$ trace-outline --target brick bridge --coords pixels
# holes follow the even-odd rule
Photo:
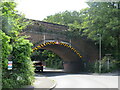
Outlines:
[[[69,38],[66,36],[68,35],[63,33],[67,32],[69,27],[64,25],[62,25],[51,23],[41,21],[33,20],[32,19],[33,24],[28,26],[25,30],[24,29],[23,35],[27,35],[31,37],[27,38],[34,44],[33,50],[41,49],[45,49],[53,51],[55,53],[63,59],[64,63],[64,71],[70,73],[75,72],[79,72],[84,70],[84,65],[83,60],[88,62],[92,62],[96,60],[98,60],[98,49],[92,41],[84,37],[70,38]]]

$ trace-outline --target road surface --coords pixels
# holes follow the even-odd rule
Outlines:
[[[57,88],[118,88],[118,74],[101,74],[103,75],[93,74],[88,73],[84,74],[86,73],[71,74],[64,73],[62,70],[57,70],[59,71],[55,70],[45,70],[45,72],[41,74],[44,75],[51,79],[55,80],[57,84],[56,87]]]

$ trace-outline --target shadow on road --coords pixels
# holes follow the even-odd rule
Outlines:
[[[55,76],[68,75],[68,74],[63,71],[45,71],[43,72],[35,72],[35,73],[43,75],[49,77]]]
[[[100,73],[102,74],[96,73],[91,73],[87,72],[73,73],[67,73],[63,71],[56,71],[52,70],[54,71],[51,70],[51,71],[37,72],[35,72],[35,73],[43,75],[48,77],[57,76],[70,75],[88,75],[101,76],[119,76],[120,74],[116,73]]]

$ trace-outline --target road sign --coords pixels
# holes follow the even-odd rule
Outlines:
[[[55,44],[59,44],[59,40],[58,42],[57,40]]]
[[[12,64],[13,62],[12,61],[8,61],[8,70],[11,70],[12,68]]]

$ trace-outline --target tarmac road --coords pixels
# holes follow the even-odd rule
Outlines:
[[[57,84],[55,88],[118,88],[118,74],[100,74],[102,75],[96,74],[84,73],[72,74],[68,74],[63,72],[63,70],[57,70],[59,71],[55,70],[45,70],[44,73],[41,74],[44,75],[51,79],[56,81]]]

